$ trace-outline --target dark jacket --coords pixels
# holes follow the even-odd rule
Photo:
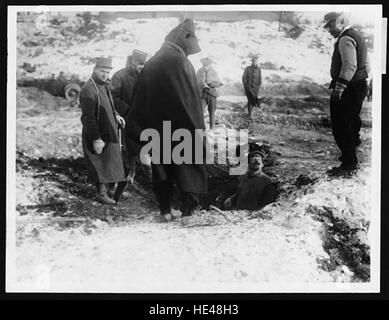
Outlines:
[[[353,40],[356,46],[352,45],[344,49],[347,50],[356,50],[356,55],[357,61],[356,71],[351,79],[343,79],[348,81],[353,82],[366,79],[368,77],[367,68],[367,49],[365,41],[361,35],[354,29],[351,28],[346,30],[340,35],[335,44],[333,53],[332,58],[331,67],[331,71],[330,71],[333,82],[338,81],[341,74],[342,68],[342,59],[341,54],[339,50],[339,43],[343,37],[349,37]]]
[[[245,69],[242,77],[242,81],[246,94],[249,93],[255,97],[257,97],[258,93],[259,93],[259,89],[262,83],[261,70],[259,66],[250,65]]]
[[[138,75],[138,71],[131,66],[122,69],[118,71],[113,75],[111,85],[111,89],[112,95],[114,100],[115,108],[119,114],[124,118],[130,108],[131,104],[131,100],[133,95],[134,89]]]
[[[82,89],[80,94],[81,120],[83,126],[82,135],[83,151],[92,182],[99,183],[108,183],[126,180],[124,172],[123,163],[118,134],[118,125],[115,116],[117,114],[114,109],[113,100],[107,84],[101,81],[94,75],[91,75],[93,80],[89,79]],[[100,155],[95,154],[93,147],[93,141],[100,138],[106,143],[105,147]],[[96,84],[98,92],[97,92],[93,82]],[[100,100],[100,105],[97,104]]]
[[[268,204],[274,202],[278,194],[277,188],[273,182],[270,177],[263,173],[255,175],[251,175],[249,172],[244,175],[240,177],[237,191],[233,198],[233,203],[235,208],[241,210],[258,210],[262,208]]]
[[[177,142],[172,144],[172,148],[165,148],[162,143],[163,139],[163,121],[170,121],[172,134],[176,129],[187,129],[194,136],[195,129],[205,129],[204,120],[200,96],[200,91],[197,81],[195,70],[183,51],[179,46],[170,42],[165,42],[162,47],[145,65],[139,76],[134,96],[132,108],[126,119],[126,142],[130,153],[138,153],[145,142],[139,141],[142,130],[149,128],[154,129],[160,134],[161,162],[163,153],[172,155],[172,150]],[[167,177],[174,179],[183,191],[198,193],[204,193],[207,189],[207,176],[204,164],[190,164],[172,165],[168,172],[164,169],[164,165],[157,165],[161,171],[156,170],[156,175],[163,179]],[[195,144],[193,137],[192,149],[194,152]]]

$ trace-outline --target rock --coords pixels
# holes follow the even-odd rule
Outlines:
[[[301,188],[303,186],[308,185],[314,182],[313,178],[312,180],[308,175],[300,174],[302,175],[299,175],[294,184],[299,188]]]
[[[42,54],[44,50],[43,49],[42,47],[39,47],[34,51],[33,56],[36,57]]]

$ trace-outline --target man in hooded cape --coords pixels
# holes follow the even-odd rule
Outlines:
[[[205,130],[200,93],[195,71],[187,56],[201,51],[195,35],[193,20],[186,19],[176,27],[167,35],[161,48],[145,65],[139,76],[132,103],[132,110],[127,116],[128,123],[125,134],[128,148],[130,155],[139,153],[146,142],[140,140],[140,133],[146,129],[155,129],[160,135],[160,161],[155,161],[154,154],[152,157],[153,187],[160,209],[163,220],[169,221],[172,217],[171,212],[171,203],[174,183],[181,192],[181,210],[184,223],[191,220],[194,209],[198,206],[198,194],[207,193],[207,177],[205,165],[205,161],[196,164],[194,160],[194,153],[205,149],[204,139],[202,139],[201,146],[195,144],[195,129]],[[184,129],[189,131],[191,135],[190,148],[192,150],[191,161],[186,161],[182,164],[166,161],[166,157],[171,159],[173,149],[179,142],[171,142],[171,147],[164,145],[164,139],[171,140],[170,136],[163,128],[164,122],[170,124],[172,133],[178,129]]]

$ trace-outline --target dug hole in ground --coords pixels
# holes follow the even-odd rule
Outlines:
[[[215,134],[221,136],[226,128],[248,129],[250,139],[271,146],[264,171],[280,183],[280,197],[276,202],[257,212],[227,211],[222,214],[209,208],[221,186],[230,180],[226,166],[209,166],[210,196],[203,200],[204,209],[197,213],[205,222],[203,226],[183,228],[178,220],[165,224],[158,221],[158,210],[145,167],[139,164],[134,184],[127,187],[131,197],[122,201],[116,206],[105,206],[96,201],[94,188],[87,180],[87,172],[82,155],[80,109],[70,106],[68,101],[33,87],[17,87],[16,155],[16,285],[25,290],[75,291],[80,290],[135,290],[171,287],[180,288],[181,283],[281,283],[370,282],[370,254],[369,231],[371,207],[370,189],[371,155],[371,121],[370,102],[364,102],[360,150],[361,170],[350,178],[328,179],[325,173],[328,168],[337,164],[338,153],[329,126],[329,93],[326,87],[332,44],[331,40],[316,27],[307,25],[304,33],[297,39],[286,38],[284,31],[278,31],[278,24],[259,20],[247,20],[232,23],[201,21],[197,23],[203,46],[215,54],[215,66],[224,84],[218,103]],[[76,65],[81,79],[87,79],[92,68],[84,63],[95,56],[116,52],[118,68],[133,47],[147,48],[150,54],[159,48],[157,44],[139,36],[140,30],[158,30],[162,38],[177,22],[177,18],[135,19],[120,19],[105,23],[105,28],[97,40],[76,34],[70,27],[60,28],[56,25],[34,34],[25,22],[18,25],[18,66],[27,59],[38,66],[33,77],[48,77],[53,73]],[[247,117],[246,102],[240,82],[243,69],[241,62],[247,60],[247,53],[254,50],[260,51],[260,61],[271,62],[271,69],[263,69],[262,105],[253,110],[252,121]],[[39,54],[35,55],[25,44],[27,38],[35,41]],[[42,271],[49,277],[49,285],[39,287]],[[199,68],[199,57],[194,57],[193,64]],[[317,49],[317,39],[326,39]],[[58,39],[43,45],[50,37]]]

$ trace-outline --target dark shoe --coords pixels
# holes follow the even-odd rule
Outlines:
[[[160,218],[161,222],[169,222],[173,220],[173,217],[171,213],[167,213],[165,214],[161,214]]]
[[[344,165],[346,164],[341,164],[340,166],[331,168],[331,169],[327,171],[327,175],[331,177],[344,176],[349,176],[355,173],[358,169],[358,165],[356,164],[350,164]]]
[[[98,201],[104,204],[116,204],[116,201],[111,198],[106,194],[105,195],[101,194],[98,194],[98,198],[97,196]]]
[[[117,186],[114,193],[113,198],[116,202],[119,202],[120,198],[127,198],[129,197],[129,194],[127,193],[127,197],[124,195],[126,192],[124,192],[124,188],[125,189],[127,185],[127,181],[122,181],[118,183],[117,182]]]
[[[116,184],[112,184],[114,185],[109,185],[107,189],[107,193],[109,197],[113,198],[115,194],[116,186]]]
[[[97,187],[97,197],[98,201],[104,204],[116,204],[116,201],[109,197],[108,195],[107,188],[105,184],[98,184]]]

